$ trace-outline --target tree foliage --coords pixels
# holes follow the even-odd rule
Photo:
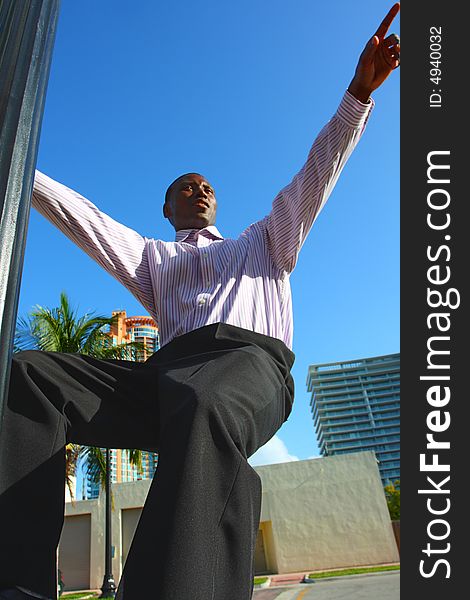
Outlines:
[[[391,520],[400,520],[400,481],[398,480],[384,487]]]
[[[34,349],[44,351],[70,353],[79,353],[101,359],[132,359],[145,348],[138,342],[133,342],[114,345],[111,336],[106,332],[115,322],[117,317],[95,316],[93,312],[79,316],[77,310],[72,308],[66,293],[62,292],[60,296],[60,303],[58,307],[52,308],[37,306],[32,310],[26,318],[19,318],[15,335],[15,351]]]
[[[133,342],[114,345],[111,337],[107,332],[115,322],[116,317],[95,316],[93,312],[79,316],[77,310],[73,309],[65,292],[61,292],[59,306],[54,308],[36,306],[26,318],[19,317],[16,330],[14,348],[15,352],[32,349],[51,352],[78,353],[101,359],[113,359],[138,360],[144,355],[145,345],[139,342]],[[106,465],[104,451],[100,448],[83,446],[70,443],[65,447],[66,459],[66,482],[73,499],[72,481],[80,461],[84,459],[86,473],[93,482],[100,483],[104,487],[106,479]],[[142,473],[142,451],[131,449],[128,451],[130,463]]]

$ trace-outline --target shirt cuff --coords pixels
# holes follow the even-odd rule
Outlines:
[[[336,113],[338,117],[349,126],[353,128],[363,128],[375,104],[372,98],[369,99],[368,103],[364,103],[355,98],[349,91],[346,91]]]

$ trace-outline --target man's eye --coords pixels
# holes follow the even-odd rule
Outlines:
[[[210,188],[207,187],[205,188],[208,193],[210,194],[214,194],[214,191]]]
[[[182,188],[182,189],[186,191],[187,189],[187,191],[191,191],[192,190],[192,186],[188,185],[187,185]]]

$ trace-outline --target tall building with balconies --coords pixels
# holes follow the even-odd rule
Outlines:
[[[140,342],[144,344],[145,348],[141,350],[130,349],[128,360],[144,361],[159,348],[159,336],[157,324],[150,316],[127,316],[126,311],[113,311],[112,315],[116,320],[110,329],[109,334],[112,338],[114,345],[133,342]],[[142,472],[138,471],[136,467],[130,463],[128,454],[125,450],[117,449],[112,449],[110,454],[111,470],[111,482],[113,483],[133,481],[152,478],[158,462],[158,454],[146,451],[142,451]],[[97,498],[99,494],[100,484],[93,482],[88,475],[86,485],[86,497],[90,499]]]
[[[123,343],[140,342],[145,345],[145,349],[136,353],[135,359],[141,361],[145,360],[159,348],[159,337],[158,328],[152,317],[148,316],[127,316],[126,311],[122,310],[112,312],[112,316],[115,317],[115,323],[111,328],[109,334],[112,338],[115,346]]]
[[[308,391],[312,393],[310,405],[321,455],[326,456],[369,450],[374,451],[379,464],[379,468],[384,485],[400,479],[400,353],[333,363],[314,364],[310,366],[307,381]]]

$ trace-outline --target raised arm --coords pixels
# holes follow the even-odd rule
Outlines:
[[[394,34],[385,37],[391,23],[399,10],[399,4],[395,4],[385,18],[374,35],[368,42],[359,59],[354,77],[336,113],[322,130],[314,142],[304,165],[289,185],[282,190],[274,200],[271,212],[265,220],[268,248],[277,267],[288,272],[293,270],[297,261],[298,254],[314,222],[327,200],[341,172],[362,134],[373,106],[370,94],[381,85],[390,74],[399,64],[400,49],[398,36]]]
[[[127,288],[149,312],[155,313],[146,249],[146,239],[133,230],[119,223],[100,211],[96,206],[78,193],[38,171],[36,171],[32,200],[33,207],[37,210],[109,273]]]

